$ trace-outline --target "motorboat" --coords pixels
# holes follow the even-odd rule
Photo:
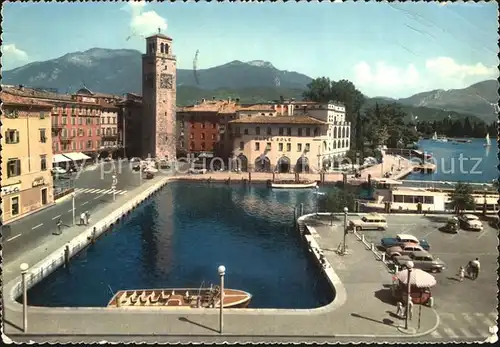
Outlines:
[[[315,181],[300,181],[292,180],[286,181],[288,180],[273,181],[269,180],[267,185],[271,188],[278,189],[303,189],[316,188],[317,186],[317,182]]]
[[[122,290],[117,292],[109,301],[107,307],[110,308],[220,308],[220,302],[221,292],[219,286],[209,286],[211,287],[193,288],[146,289],[140,290]],[[244,308],[248,307],[252,297],[250,293],[240,290],[225,288],[223,298],[223,308]]]

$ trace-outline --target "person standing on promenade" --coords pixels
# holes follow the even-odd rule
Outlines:
[[[85,212],[85,220],[87,226],[89,224],[90,214],[88,210],[86,211]]]
[[[58,218],[57,223],[56,221],[57,230],[56,235],[61,235],[62,233],[62,222],[61,218]]]
[[[472,279],[477,279],[479,273],[480,267],[480,265],[479,258],[474,259],[476,260],[471,261],[472,273]]]
[[[413,312],[413,307],[414,305],[412,300],[410,296],[410,298],[408,302],[409,307],[408,310],[409,320],[413,319],[412,318]]]
[[[399,318],[403,318],[404,314],[403,306],[402,302],[398,301],[397,304],[397,310],[396,314],[398,317]]]

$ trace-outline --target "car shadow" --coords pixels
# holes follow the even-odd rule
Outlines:
[[[446,223],[450,217],[446,216],[442,216],[426,215],[425,218],[432,222],[437,223]]]

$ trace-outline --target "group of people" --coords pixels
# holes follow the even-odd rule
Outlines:
[[[90,214],[89,211],[84,211],[86,212],[82,212],[80,216],[80,221],[79,225],[88,225],[89,223]]]
[[[458,278],[459,276],[459,281],[463,281],[466,275],[466,272],[469,278],[473,280],[477,279],[480,269],[480,265],[479,258],[476,258],[476,259],[469,262],[466,267],[462,266],[459,269]]]

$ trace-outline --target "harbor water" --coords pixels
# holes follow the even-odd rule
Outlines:
[[[416,173],[416,171],[403,179],[410,180],[443,181],[456,181],[480,183],[490,183],[494,180],[498,179],[499,173],[498,169],[499,161],[497,156],[498,150],[498,146],[496,141],[492,139],[491,146],[483,146],[487,142],[483,139],[472,139],[470,143],[458,143],[450,139],[448,142],[441,142],[430,140],[422,140],[418,142],[419,149],[428,153],[432,154],[432,158],[429,162],[437,164],[437,170],[432,174]]]
[[[72,259],[69,268],[60,268],[28,292],[29,305],[59,307],[74,307],[81,306],[104,307],[116,291],[127,289],[170,288],[182,287],[198,288],[202,285],[219,284],[217,267],[222,264],[226,267],[225,287],[249,291],[253,296],[250,308],[311,308],[323,306],[333,300],[333,295],[325,279],[305,248],[293,224],[293,208],[304,202],[304,210],[311,212],[315,209],[316,197],[313,190],[272,190],[262,186],[225,185],[221,184],[173,182],[133,213],[124,222]]]

